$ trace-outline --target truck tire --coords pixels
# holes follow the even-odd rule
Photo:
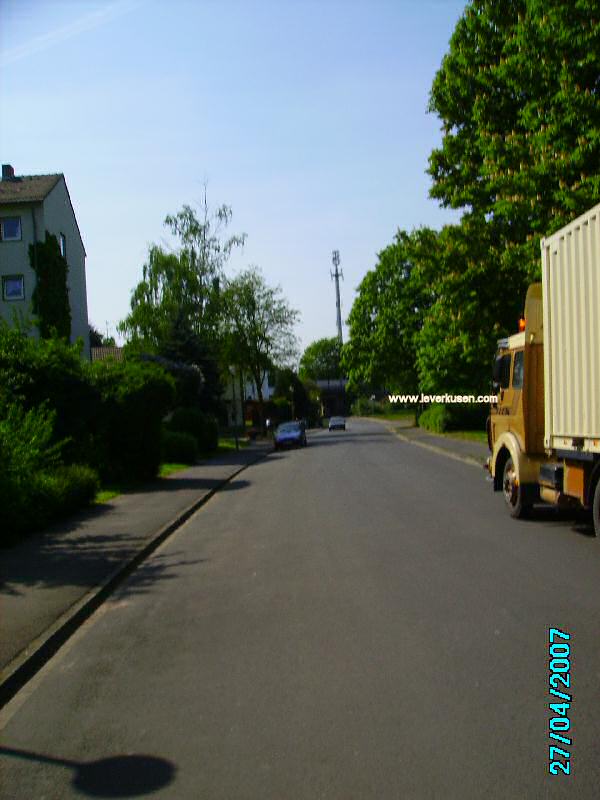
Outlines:
[[[600,537],[600,477],[596,483],[593,497],[592,506],[592,512],[593,524],[594,532],[597,537]]]
[[[516,481],[516,472],[512,458],[509,456],[504,466],[503,474],[502,487],[504,498],[510,514],[513,518],[521,518],[527,515],[530,509],[530,504],[526,503],[524,499],[524,487]]]

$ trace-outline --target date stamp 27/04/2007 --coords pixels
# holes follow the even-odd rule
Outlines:
[[[570,656],[571,652],[571,635],[556,628],[549,628],[549,692],[551,696],[549,706],[550,713],[549,726],[549,737],[551,741],[549,748],[549,771],[553,776],[562,773],[571,775],[571,752],[564,747],[572,747],[572,737],[568,736],[571,727],[570,712],[570,707],[573,701],[571,690]]]

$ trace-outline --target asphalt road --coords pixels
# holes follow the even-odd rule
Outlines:
[[[437,798],[597,798],[600,784],[600,544],[585,525],[547,512],[528,522],[511,520],[479,469],[399,441],[376,423],[351,422],[346,433],[313,432],[307,449],[274,455],[245,471],[232,489],[218,493],[138,570],[0,714],[2,733],[0,795],[9,800],[84,797],[136,797],[277,800]],[[570,775],[548,775],[548,630],[551,626],[571,633]]]

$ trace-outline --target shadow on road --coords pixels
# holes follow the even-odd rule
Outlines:
[[[95,587],[118,567],[138,552],[138,546],[113,550],[105,545],[114,543],[111,536],[89,536],[63,542],[54,542],[49,549],[41,541],[36,557],[29,560],[19,559],[12,567],[0,584],[0,594],[16,597],[23,594],[29,587],[42,587],[46,588],[70,586]],[[162,554],[154,554],[152,560],[144,562],[137,568],[134,580],[126,591],[130,594],[139,594],[145,592],[158,581],[171,580],[178,576],[176,568],[200,563],[206,560],[174,560],[179,554],[172,553],[167,556]]]
[[[327,431],[308,437],[308,443],[309,447],[327,446],[345,444],[366,444],[374,442],[380,444],[387,440],[391,442],[395,441],[390,434],[385,429],[380,432],[371,431],[367,432],[356,432],[348,431],[344,432],[338,431],[327,432]]]
[[[522,522],[543,522],[554,527],[563,527],[566,525],[570,525],[572,531],[588,538],[595,538],[595,533],[593,527],[593,521],[590,513],[580,510],[558,509],[551,506],[543,505],[537,505],[532,508],[527,517],[523,518]]]
[[[74,772],[71,785],[86,796],[104,798],[133,798],[153,793],[173,782],[177,769],[173,763],[163,758],[149,755],[118,755],[87,762],[82,762],[54,757],[14,748],[0,746],[0,755],[36,763],[72,768]]]

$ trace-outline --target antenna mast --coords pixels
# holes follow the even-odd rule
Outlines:
[[[337,326],[337,336],[340,346],[343,342],[342,337],[341,306],[340,301],[339,278],[343,278],[343,272],[338,269],[340,262],[340,257],[338,249],[332,252],[332,262],[335,268],[335,271],[330,272],[331,278],[335,281],[336,293],[336,304]]]

